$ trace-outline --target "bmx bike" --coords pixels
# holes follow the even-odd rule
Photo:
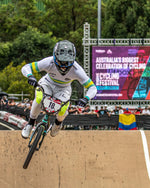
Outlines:
[[[29,140],[28,147],[29,147],[29,151],[26,158],[24,163],[23,166],[24,169],[27,169],[28,166],[35,151],[38,151],[41,147],[42,144],[45,137],[51,129],[52,128],[52,124],[50,122],[50,115],[56,115],[63,107],[66,108],[65,106],[68,106],[70,100],[63,102],[51,96],[44,93],[44,88],[43,90],[42,86],[38,85],[36,88],[42,95],[42,108],[46,113],[42,120],[36,125],[34,130],[33,130]]]

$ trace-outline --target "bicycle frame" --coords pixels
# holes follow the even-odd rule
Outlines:
[[[38,123],[35,129],[32,133],[30,137],[29,143],[28,146],[30,148],[32,144],[31,145],[32,139],[33,139],[36,132],[38,132],[38,129],[41,125],[43,127],[42,138],[42,139],[39,144],[39,147],[35,149],[38,150],[40,149],[38,148],[40,148],[45,136],[49,131],[51,129],[52,125],[50,126],[49,127],[50,120],[49,119],[49,115],[48,117],[47,113],[41,121],[43,122],[43,125],[40,121],[39,125]]]
[[[32,133],[30,137],[29,144],[28,142],[28,147],[30,148],[27,156],[24,163],[23,168],[25,169],[27,168],[34,153],[34,152],[39,150],[42,144],[45,137],[50,130],[52,126],[52,124],[50,124],[50,116],[51,114],[55,114],[59,113],[60,110],[60,113],[62,109],[66,110],[68,108],[69,102],[70,100],[67,101],[63,103],[63,102],[57,99],[55,99],[50,96],[46,94],[44,94],[44,90],[41,85],[40,87],[38,84],[39,89],[39,91],[38,89],[39,94],[36,99],[36,102],[40,104],[42,101],[42,108],[46,113],[43,119],[38,123],[36,127]],[[65,105],[67,106],[64,106]]]
[[[30,148],[32,144],[31,143],[36,133],[36,131],[37,133],[40,126],[42,126],[43,127],[42,138],[40,142],[39,143],[39,147],[35,149],[38,150],[39,150],[44,139],[44,138],[51,129],[52,125],[52,123],[50,126],[50,115],[55,114],[56,114],[61,110],[63,106],[69,102],[71,100],[69,100],[65,102],[64,103],[59,100],[52,97],[51,96],[44,93],[44,90],[42,86],[38,85],[38,88],[39,86],[41,92],[43,93],[42,98],[43,96],[42,101],[42,108],[46,113],[42,120],[37,124],[35,129],[32,133],[30,137],[29,143],[28,146]],[[48,108],[44,102],[45,99],[50,100],[48,106]],[[54,108],[54,104],[57,104],[56,108]]]

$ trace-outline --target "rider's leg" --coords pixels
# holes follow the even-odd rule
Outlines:
[[[34,125],[35,121],[40,113],[41,111],[41,103],[43,96],[41,91],[38,91],[36,88],[35,93],[35,98],[32,104],[31,110],[30,112],[30,116],[28,124],[23,128],[22,133],[22,137],[24,138],[28,138],[32,129],[32,128]],[[44,92],[47,93],[52,94],[52,92],[48,85],[44,82],[39,81],[40,85],[42,85],[43,89],[44,87]]]
[[[70,102],[67,102],[61,109],[61,111],[57,114],[54,125],[52,127],[50,135],[51,133],[51,136],[55,137],[53,136],[56,136],[58,134],[64,120],[68,114],[68,109]]]
[[[41,106],[40,102],[37,101],[36,96],[35,99],[33,101],[30,113],[30,116],[28,124],[23,128],[22,133],[22,137],[24,138],[28,138],[32,129],[32,128],[34,125],[36,119],[40,113],[41,110]]]
[[[57,135],[58,134],[64,120],[68,114],[68,110],[70,102],[69,104],[69,102],[67,103],[62,107],[60,112],[57,114],[54,125],[52,126],[51,133],[50,133],[53,137]],[[54,94],[55,97],[64,102],[68,101],[70,99],[71,93],[71,87],[69,86],[70,87],[63,88],[59,88],[55,89],[56,92]]]

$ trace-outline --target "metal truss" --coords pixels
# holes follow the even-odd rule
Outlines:
[[[150,43],[150,39],[149,38],[145,39],[132,38],[130,39],[95,39],[91,38],[87,39],[83,38],[83,45],[90,46],[96,45],[97,46],[140,46],[144,45],[144,46],[148,45],[149,47]]]
[[[100,105],[111,105],[115,106],[116,105],[131,105],[138,106],[138,105],[142,107],[146,105],[150,105],[150,101],[148,100],[90,100],[90,105],[95,105],[93,106]]]
[[[130,46],[148,46],[146,45],[150,46],[150,38],[137,38],[119,39],[101,39],[103,38],[96,39],[90,38],[90,24],[88,24],[87,21],[84,25],[84,36],[82,40],[83,40],[83,44],[84,54],[84,69],[88,76],[91,77],[90,74],[90,46]],[[92,100],[89,102],[94,105],[96,103],[100,103],[103,101],[95,100],[95,102]],[[106,103],[108,102],[108,100],[102,102]],[[120,101],[120,104],[124,102],[126,101]],[[85,95],[86,90],[85,88],[84,93]],[[137,100],[136,102],[139,104],[139,103]],[[141,101],[142,103],[145,101]],[[114,102],[113,100],[112,102]],[[133,102],[135,102],[134,100]],[[146,104],[145,102],[144,104]]]

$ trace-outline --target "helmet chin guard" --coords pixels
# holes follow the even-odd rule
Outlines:
[[[65,41],[61,41],[57,43],[56,44],[53,51],[54,62],[59,72],[63,75],[64,75],[69,71],[73,64],[75,60],[76,54],[76,50],[74,44],[67,40],[63,40]]]

